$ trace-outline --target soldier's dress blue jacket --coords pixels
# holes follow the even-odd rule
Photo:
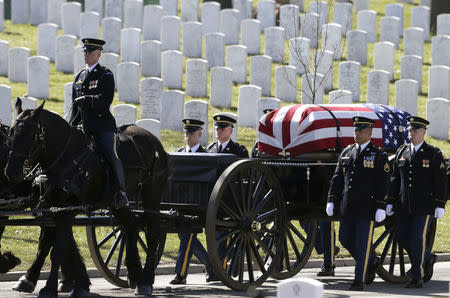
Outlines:
[[[226,147],[222,149],[221,153],[228,153],[233,154],[239,157],[240,158],[248,158],[249,156],[248,150],[242,145],[236,142],[234,142],[230,139]],[[218,150],[220,143],[216,141],[208,145],[207,150],[208,152],[213,153],[218,153]]]
[[[376,209],[385,209],[386,203],[385,199],[390,170],[386,152],[370,142],[359,155],[356,144],[350,145],[344,149],[340,156],[332,179],[328,196],[328,202],[334,203],[336,209],[340,204],[340,226],[339,239],[342,245],[349,251],[356,262],[355,271],[355,280],[361,282],[365,282],[366,274],[368,270],[368,266],[372,261],[371,252],[374,220]]]
[[[418,151],[412,154],[411,144],[405,144],[398,149],[394,160],[392,173],[388,195],[388,203],[393,204],[395,212],[398,214],[398,237],[399,242],[407,251],[411,259],[411,276],[414,281],[421,281],[425,274],[424,266],[431,258],[431,253],[426,247],[426,234],[436,207],[444,208],[447,200],[447,185],[446,168],[441,151],[435,147],[423,142]]]

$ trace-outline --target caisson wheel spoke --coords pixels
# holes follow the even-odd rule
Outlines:
[[[268,254],[269,254],[272,259],[275,259],[275,255],[269,248],[264,241],[261,241],[257,236],[256,238],[254,234],[252,234],[253,239],[255,239],[263,250]]]
[[[231,191],[234,202],[235,205],[238,210],[240,216],[241,215],[242,217],[243,213],[242,209],[240,205],[240,200],[239,200],[235,190],[232,185],[231,182],[229,185],[228,183],[228,187]],[[238,218],[240,217],[239,215]]]
[[[110,239],[119,231],[119,227],[114,227],[113,231],[109,232],[98,244],[99,249]]]
[[[147,253],[147,249],[148,249],[145,243],[140,235],[138,233],[138,241],[143,250]]]
[[[273,194],[274,196],[275,191],[272,189],[270,189],[267,193],[254,209],[253,212],[253,214],[257,213],[264,207],[267,202],[271,201]]]
[[[109,263],[117,247],[117,246],[121,240],[123,236],[123,234],[121,231],[118,236],[115,240],[109,251],[107,256],[104,262],[107,267]]]
[[[235,269],[235,265],[237,261],[237,255],[239,251],[240,245],[242,242],[242,238],[240,238],[238,242],[237,242],[235,246],[233,246],[233,253],[230,260],[231,260],[230,265],[228,269],[228,274],[231,278],[232,277]]]
[[[116,276],[120,276],[120,272],[123,256],[123,254],[125,246],[125,240],[122,236],[122,238],[120,242],[119,251],[116,266],[115,270],[115,274]]]
[[[251,212],[253,212],[254,211],[256,202],[260,200],[258,198],[260,197],[266,178],[266,177],[262,172],[261,174],[258,178],[258,179],[253,195],[253,201],[251,206]]]
[[[251,256],[250,241],[250,240],[246,238],[245,241],[245,248],[247,260],[248,273],[249,277],[249,282],[252,283],[254,282],[253,265]]]
[[[247,191],[246,200],[246,206],[247,210],[251,210],[251,205],[253,198],[253,189],[255,178],[255,171],[252,169],[250,169],[250,173],[249,174]]]
[[[249,241],[250,247],[257,262],[259,267],[260,271],[264,273],[266,271],[265,268],[264,263],[259,253],[258,254],[258,250],[255,246],[255,244],[252,239],[247,240]]]
[[[223,210],[228,215],[234,220],[238,220],[240,217],[237,213],[230,208],[230,206],[228,206],[223,200],[221,201],[220,202],[220,206]]]
[[[401,276],[405,276],[406,274],[405,269],[405,265],[404,252],[403,248],[399,245],[399,260],[400,270],[400,274]]]
[[[246,190],[248,189],[248,184],[247,186],[245,185],[249,183],[245,183],[247,175],[240,170],[239,172],[240,178],[241,196],[242,199],[241,202],[243,209],[244,213],[248,212],[247,211],[246,202],[245,204],[246,192],[247,194]]]
[[[263,225],[266,223],[274,221],[275,218],[278,213],[279,215],[279,209],[277,208],[266,212],[257,216],[256,216],[255,220],[259,222]]]
[[[300,238],[302,242],[306,245],[308,245],[309,242],[308,241],[294,225],[290,222],[288,224],[288,228],[299,238]]]
[[[238,278],[240,283],[244,282],[243,281],[244,267],[245,247],[243,247],[243,243],[245,239],[242,239],[244,240],[240,242],[239,247],[239,278]]]
[[[381,258],[381,263],[383,263],[386,257],[393,240],[393,236],[392,232],[389,236],[385,246],[382,253]]]
[[[398,241],[394,240],[392,246],[391,252],[391,256],[389,268],[389,273],[392,275],[394,271],[395,267],[395,263],[397,251],[397,242]]]
[[[374,249],[378,248],[378,247],[385,238],[391,233],[392,229],[392,228],[390,229],[386,229],[379,237],[375,242],[373,245]]]
[[[237,233],[239,233],[239,230],[234,230],[232,231],[231,231],[227,233],[220,237],[221,238],[216,239],[217,244],[219,244],[223,242],[224,241],[229,240],[227,239],[233,236]]]
[[[296,255],[297,259],[301,259],[301,255],[299,251],[296,243],[294,239],[290,230],[288,228],[287,231],[287,235],[292,248],[294,251]]]

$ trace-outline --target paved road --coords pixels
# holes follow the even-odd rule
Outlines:
[[[334,277],[320,279],[325,285],[325,297],[411,297],[449,297],[450,266],[450,262],[440,262],[435,264],[435,273],[432,280],[426,284],[423,289],[405,289],[404,285],[390,284],[385,282],[377,277],[373,285],[365,287],[365,292],[353,292],[347,291],[349,284],[352,280],[354,267],[341,267],[336,269],[336,276]],[[155,297],[243,297],[256,296],[259,292],[267,297],[276,297],[276,288],[278,281],[270,279],[263,284],[263,286],[252,292],[239,292],[233,291],[224,286],[220,282],[205,284],[205,274],[199,273],[189,275],[187,285],[177,286],[170,285],[169,282],[173,277],[173,275],[161,275],[156,278],[154,293]],[[123,289],[115,287],[108,283],[103,278],[93,278],[91,287],[92,297],[135,297],[131,289]],[[14,292],[11,289],[15,282],[6,282],[0,282],[0,297],[36,297],[37,290],[32,294],[25,294]],[[304,269],[297,277],[307,277],[314,278],[318,268],[312,268],[308,269]],[[44,281],[39,281],[38,288],[40,288],[44,285]],[[67,297],[67,294],[63,294],[59,297]]]

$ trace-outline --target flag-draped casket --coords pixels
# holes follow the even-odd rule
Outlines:
[[[321,105],[309,104],[299,104],[280,108],[262,116],[259,121],[258,136],[258,151],[275,156],[288,154],[292,157],[302,154],[332,149],[339,150],[355,142],[353,137],[354,131],[352,117],[361,116],[375,120],[371,142],[389,151],[394,151],[408,140],[407,125],[406,117],[410,115],[404,110],[392,106],[373,104],[325,104]]]

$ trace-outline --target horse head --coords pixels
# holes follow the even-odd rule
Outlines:
[[[33,110],[28,109],[26,110],[22,110],[22,101],[18,97],[15,106],[15,107],[19,115],[18,116],[14,125],[10,131],[10,149],[7,163],[5,168],[4,173],[7,178],[11,183],[16,184],[20,183],[23,179],[24,175],[23,169],[25,160],[37,153],[41,144],[39,137],[41,130],[39,122],[39,118],[43,110],[45,102],[44,102],[37,108]]]

